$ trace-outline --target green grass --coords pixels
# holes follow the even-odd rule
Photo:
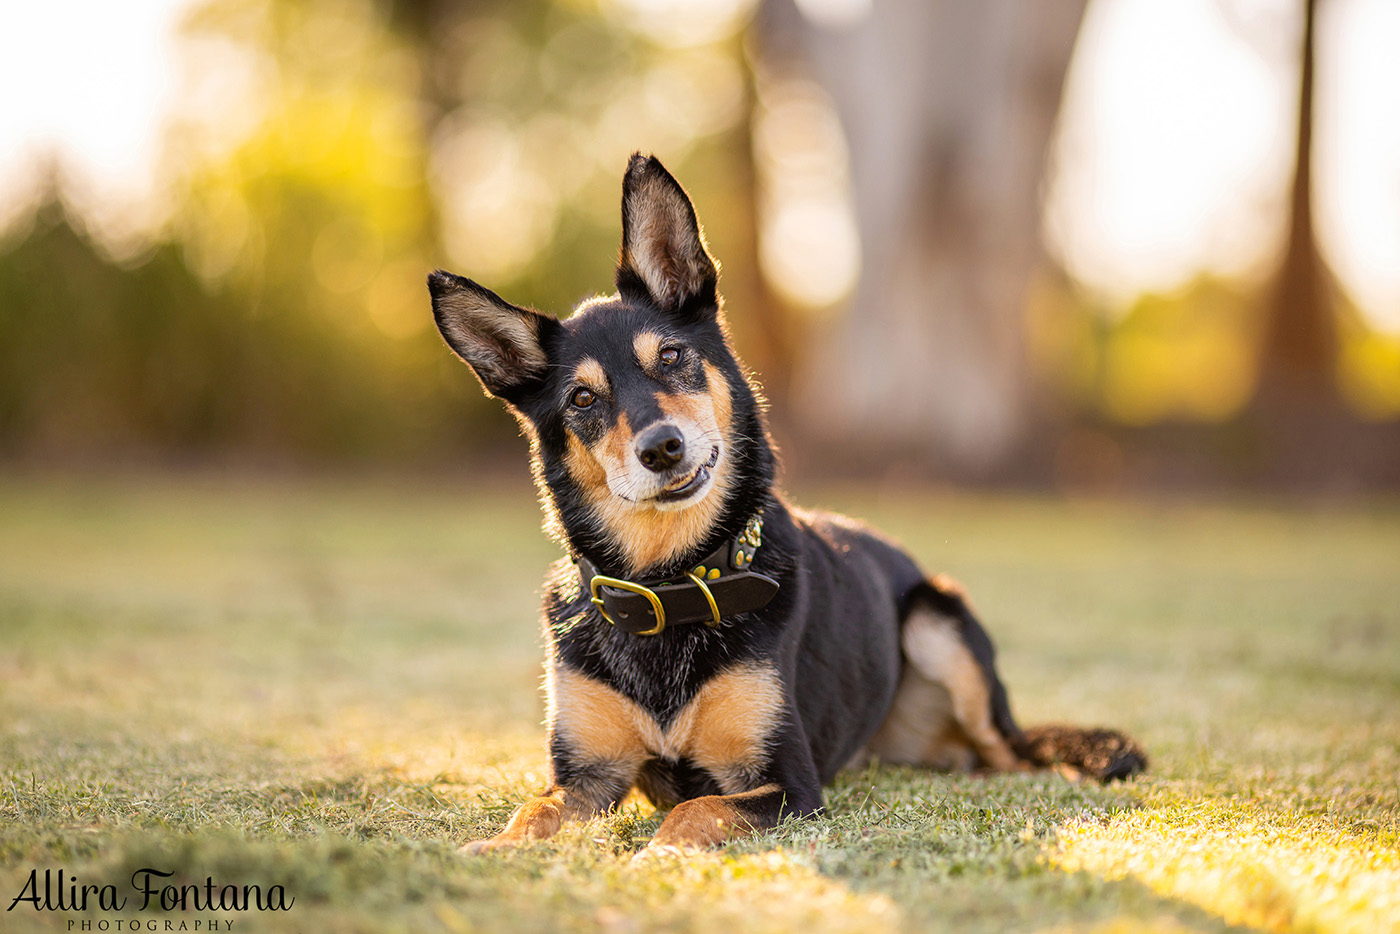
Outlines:
[[[185,480],[46,480],[0,477],[0,931],[61,931],[72,921],[233,919],[235,931],[804,931],[1400,931],[1400,506],[1393,502],[1323,508],[1121,503],[830,490],[800,497],[864,515],[904,541],[928,566],[962,578],[999,644],[1002,671],[1021,722],[1055,719],[1118,725],[1140,738],[1154,758],[1147,778],[1110,789],[1070,784],[1054,776],[949,777],[890,767],[846,775],[828,793],[828,814],[707,855],[637,867],[628,860],[657,826],[658,816],[638,802],[530,849],[482,858],[459,857],[459,844],[497,830],[515,805],[545,781],[535,609],[541,570],[558,552],[538,531],[538,510],[524,481],[486,485]],[[297,899],[291,911],[246,914],[4,911],[35,869],[63,869],[83,883],[120,885],[147,865],[197,883],[282,885]]]

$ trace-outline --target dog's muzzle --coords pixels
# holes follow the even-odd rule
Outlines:
[[[664,473],[681,462],[685,455],[685,441],[684,436],[678,427],[668,422],[648,429],[638,439],[635,446],[638,459],[648,470],[658,473]]]

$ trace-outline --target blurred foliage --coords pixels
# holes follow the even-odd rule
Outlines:
[[[245,369],[236,310],[225,298],[209,293],[184,265],[175,247],[161,245],[142,265],[126,271],[103,260],[63,216],[61,206],[52,203],[37,217],[34,231],[14,249],[0,257],[0,377],[0,437],[8,448],[66,453],[123,441],[175,444],[198,450],[211,438],[236,434],[238,415],[229,410],[231,384]]]
[[[1203,275],[1170,292],[1142,294],[1122,311],[1098,305],[1060,277],[1046,275],[1032,288],[1027,307],[1028,350],[1040,379],[1067,408],[1121,425],[1143,426],[1167,422],[1220,424],[1239,417],[1248,404],[1256,383],[1263,314],[1260,286]],[[1339,295],[1341,325],[1338,376],[1344,398],[1361,418],[1379,421],[1400,418],[1400,336],[1368,329],[1359,310]]]
[[[631,148],[650,147],[675,162],[704,202],[712,245],[751,257],[747,187],[729,184],[745,146],[722,134],[742,131],[744,80],[736,36],[695,49],[665,49],[592,8],[542,2],[465,6],[418,35],[392,27],[390,12],[361,2],[212,0],[190,15],[183,34],[190,74],[166,142],[173,212],[166,230],[137,261],[117,264],[56,195],[0,255],[0,453],[45,458],[243,455],[251,459],[433,460],[477,449],[488,452],[516,428],[439,342],[422,280],[440,264],[481,279],[515,300],[564,314],[577,300],[610,287],[616,250],[621,169]],[[724,73],[718,99],[700,93],[706,70]],[[725,280],[731,295],[755,277],[740,264]]]
[[[1140,295],[1124,313],[1098,308],[1063,282],[1043,281],[1033,291],[1028,307],[1029,351],[1044,380],[1075,408],[1130,426],[1167,421],[1222,422],[1237,415],[1247,403],[1253,384],[1260,312],[1254,295],[1238,284],[1203,275],[1173,293]]]
[[[1400,419],[1400,334],[1380,332],[1367,327],[1355,307],[1347,305],[1341,320],[1339,375],[1340,388],[1344,399],[1363,418],[1379,421]]]
[[[141,458],[177,452],[195,455],[237,452],[254,458],[404,456],[422,449],[431,433],[448,424],[455,393],[439,380],[449,361],[430,360],[422,367],[395,367],[381,348],[371,348],[335,323],[299,313],[284,295],[251,302],[247,290],[231,284],[211,284],[192,274],[179,247],[164,243],[130,270],[109,262],[52,203],[42,214],[34,232],[0,260],[0,384],[0,444],[6,452],[74,460],[91,456]]]
[[[182,36],[186,70],[165,142],[170,220],[136,260],[117,262],[56,192],[28,223],[0,240],[0,456],[74,460],[122,457],[434,461],[494,450],[516,428],[444,348],[432,328],[423,275],[438,265],[474,277],[515,301],[561,314],[592,293],[609,290],[618,241],[620,170],[633,149],[655,151],[684,180],[699,206],[710,245],[724,265],[723,286],[738,347],[781,396],[801,322],[772,297],[759,276],[750,121],[754,94],[742,33],[754,0],[690,5],[690,21],[636,0],[536,0],[455,5],[424,0],[210,0],[190,14]],[[1219,422],[1235,416],[1252,390],[1259,325],[1253,289],[1203,278],[1173,294],[1143,296],[1123,315],[1098,308],[1065,284],[1038,288],[1027,307],[1032,361],[1070,421],[1085,414],[1134,425],[1170,420]],[[1400,337],[1372,333],[1352,314],[1344,322],[1341,378],[1348,401],[1372,419],[1400,416]]]
[[[688,20],[650,20],[638,2],[575,0],[476,4],[462,13],[447,4],[425,4],[418,52],[424,64],[422,99],[430,111],[427,145],[427,172],[438,207],[442,262],[518,302],[563,315],[587,296],[610,291],[620,237],[621,174],[632,151],[655,152],[683,182],[697,203],[710,245],[724,266],[723,288],[742,345],[753,327],[748,314],[759,312],[752,186],[747,123],[751,95],[740,30],[751,0],[691,4],[691,31],[677,37],[666,25]]]

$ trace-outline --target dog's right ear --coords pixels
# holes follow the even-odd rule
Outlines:
[[[437,325],[442,336],[455,353],[471,366],[488,393],[513,402],[542,380],[547,371],[547,356],[543,346],[546,335],[559,326],[558,319],[508,303],[493,292],[468,279],[438,269],[427,278]]]

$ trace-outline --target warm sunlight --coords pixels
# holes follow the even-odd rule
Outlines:
[[[1053,247],[1077,278],[1119,303],[1144,290],[1169,288],[1204,270],[1233,275],[1266,269],[1280,241],[1281,194],[1290,170],[1287,137],[1291,133],[1297,21],[1294,5],[1280,0],[1189,0],[1167,5],[1141,0],[1092,0],[1069,79],[1046,220]],[[129,253],[165,212],[157,177],[163,121],[174,102],[174,25],[191,0],[138,0],[118,6],[63,3],[10,6],[0,28],[0,80],[25,92],[8,96],[0,117],[0,227],[26,216],[53,158],[76,205],[115,254]],[[1400,29],[1400,7],[1385,0],[1336,0],[1323,8],[1319,69],[1318,174],[1321,245],[1348,289],[1377,327],[1400,330],[1400,126],[1387,117],[1400,111],[1400,60],[1390,53]],[[494,199],[527,205],[514,183]],[[736,16],[745,4],[731,3],[717,22]],[[459,187],[462,192],[481,192],[480,181]],[[517,159],[504,158],[495,165],[519,167]],[[450,242],[464,234],[450,223]]]
[[[290,934],[318,931],[883,934],[1400,931],[1400,0],[47,0],[0,2],[0,616],[0,931],[179,929]]]
[[[1171,289],[1201,271],[1233,275],[1265,272],[1281,246],[1283,201],[1292,167],[1289,146],[1294,127],[1299,21],[1297,4],[1280,0],[1187,0],[1165,5],[1146,0],[1092,0],[1067,82],[1060,135],[1055,145],[1046,222],[1052,246],[1075,277],[1121,306],[1141,291]],[[1322,6],[1319,35],[1316,179],[1321,248],[1375,326],[1400,330],[1400,128],[1390,116],[1400,111],[1400,61],[1392,52],[1400,31],[1400,6],[1383,0],[1339,0]]]
[[[1268,931],[1313,930],[1353,934],[1385,930],[1400,905],[1400,859],[1379,840],[1376,829],[1312,822],[1257,806],[1197,804],[1188,814],[1172,808],[1147,808],[1116,821],[1067,827],[1050,861],[1057,868],[1115,879],[1134,878],[1162,896],[1183,899],[1232,924]]]
[[[61,0],[57,2],[6,4],[0,15],[0,85],[8,89],[0,110],[0,231],[26,215],[41,195],[49,160],[56,159],[66,195],[97,228],[105,243],[120,256],[157,223],[163,211],[156,172],[161,149],[161,125],[175,95],[174,34],[180,13],[191,0],[133,0],[110,4]]]

